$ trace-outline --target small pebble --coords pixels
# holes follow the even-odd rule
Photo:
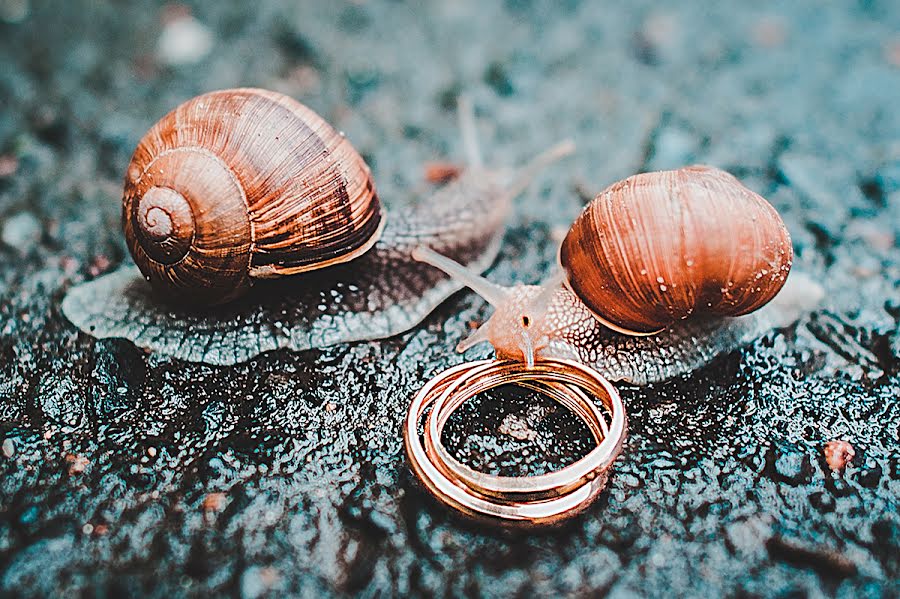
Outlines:
[[[321,77],[317,69],[308,65],[301,65],[292,70],[287,78],[288,82],[297,90],[297,95],[301,95],[313,93],[319,90],[321,86]]]
[[[281,578],[279,571],[271,567],[263,567],[253,566],[245,570],[241,578],[241,596],[247,599],[255,599],[259,597],[267,596],[273,588],[280,582]]]
[[[77,260],[70,256],[63,256],[60,260],[60,266],[67,277],[73,275],[79,269],[79,264]]]
[[[18,250],[22,253],[27,253],[28,249],[32,247],[38,243],[42,234],[42,227],[40,221],[32,214],[28,212],[20,212],[6,219],[0,232],[0,239],[8,246]]]
[[[783,45],[787,37],[787,28],[783,20],[774,16],[766,16],[759,19],[754,25],[752,29],[752,36],[755,43],[759,46],[767,48],[773,48]]]
[[[834,440],[826,443],[824,449],[824,453],[828,466],[835,472],[839,472],[843,471],[855,455],[855,451],[849,442],[841,440]]]
[[[2,451],[3,455],[7,458],[12,458],[15,454],[16,448],[13,439],[8,438],[3,441],[2,446]]]
[[[538,433],[529,427],[527,422],[515,414],[509,414],[504,419],[499,427],[498,432],[509,436],[520,441],[533,441],[538,437]]]
[[[503,64],[499,62],[494,62],[489,65],[484,74],[484,80],[499,96],[504,97],[512,95],[515,90],[511,79]]]
[[[640,34],[644,40],[653,46],[658,47],[672,47],[677,41],[681,30],[679,21],[676,15],[663,12],[653,12],[644,21],[640,30]]]
[[[30,0],[0,0],[0,20],[10,24],[17,24],[23,22],[30,14]]]
[[[812,469],[808,455],[797,453],[782,453],[777,456],[774,463],[774,468],[777,475],[777,479],[790,485],[797,486],[801,485],[810,481],[812,477]]]
[[[869,267],[863,266],[854,266],[851,271],[854,276],[861,279],[868,279],[872,278],[878,274],[876,271]]]
[[[0,155],[0,179],[10,177],[16,173],[19,166],[19,162],[16,156],[9,154]]]
[[[665,54],[669,53],[676,45],[680,36],[680,27],[677,17],[671,14],[657,12],[649,15],[643,22],[640,28],[633,34],[633,48],[637,59],[644,64],[653,66],[660,63]]]
[[[83,473],[90,463],[90,462],[85,456],[72,454],[66,454],[66,460],[69,464],[68,469],[69,475],[75,475]]]
[[[670,13],[660,12],[654,12],[644,20],[641,32],[648,41],[657,46],[671,46],[677,41],[681,28],[676,15]]]
[[[206,495],[202,501],[202,509],[206,512],[216,512],[221,510],[225,505],[227,498],[226,494],[221,492],[214,492]]]
[[[90,276],[95,277],[106,272],[109,268],[111,263],[109,258],[104,255],[96,255],[88,268],[88,272]]]
[[[427,182],[435,184],[443,184],[458,178],[464,168],[457,163],[442,161],[433,161],[425,164],[424,169],[424,175]]]
[[[175,18],[166,23],[158,40],[156,53],[159,61],[164,64],[171,66],[178,66],[196,64],[208,55],[213,45],[213,36],[209,29],[190,15],[184,15]]]
[[[900,38],[896,38],[886,43],[884,49],[884,56],[888,63],[894,67],[900,68]]]

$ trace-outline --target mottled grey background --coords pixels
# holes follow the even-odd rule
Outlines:
[[[0,0],[0,595],[92,596],[471,595],[815,596],[884,597],[900,595],[900,440],[900,290],[900,6],[890,0],[686,3],[552,1],[191,3],[190,8],[120,2]],[[457,517],[425,495],[406,467],[399,427],[411,396],[434,372],[464,359],[451,351],[470,321],[485,318],[487,306],[467,293],[455,296],[417,330],[393,339],[298,354],[275,352],[236,367],[206,367],[146,354],[123,341],[96,342],[65,322],[58,307],[66,289],[129,260],[119,228],[119,180],[142,132],[171,107],[200,92],[240,84],[279,89],[311,105],[349,135],[370,162],[386,203],[405,201],[422,188],[422,164],[429,159],[462,157],[453,106],[461,90],[474,96],[486,155],[492,164],[516,164],[563,137],[574,137],[580,150],[519,200],[501,258],[490,276],[502,283],[537,281],[548,272],[557,238],[588,196],[615,180],[639,171],[702,161],[726,168],[773,202],[785,217],[796,245],[798,267],[820,278],[829,295],[818,311],[689,377],[647,389],[624,388],[632,433],[608,488],[594,507],[562,529],[533,532],[495,530]],[[448,440],[463,458],[497,472],[536,472],[558,466],[585,449],[584,431],[568,415],[537,399],[494,398],[466,408],[451,424]],[[830,439],[846,439],[858,452],[843,476],[827,469],[821,447]],[[540,435],[525,443],[497,431],[509,413],[528,421]]]

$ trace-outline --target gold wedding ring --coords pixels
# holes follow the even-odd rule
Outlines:
[[[532,367],[517,361],[482,360],[461,365],[442,372],[423,387],[411,402],[404,428],[404,440],[412,469],[431,493],[444,502],[467,514],[534,523],[550,523],[572,516],[588,506],[605,486],[609,470],[622,448],[626,433],[626,423],[623,404],[615,388],[597,372],[579,363],[567,360],[541,360]],[[441,433],[451,414],[467,401],[482,392],[509,383],[532,389],[550,397],[573,412],[584,421],[598,445],[586,456],[557,471],[535,476],[514,477],[493,475],[477,471],[456,460],[441,443]],[[430,405],[421,434],[418,425]],[[599,408],[592,397],[598,399],[604,409]]]

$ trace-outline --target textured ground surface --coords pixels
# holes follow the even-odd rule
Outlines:
[[[397,2],[324,3],[263,2],[253,11],[212,1],[192,8],[203,29],[191,32],[179,7],[148,9],[121,3],[0,1],[0,595],[201,596],[460,594],[495,596],[607,592],[611,595],[895,597],[900,591],[900,440],[900,250],[900,10],[895,2],[691,3],[669,13],[646,2],[442,2],[415,9]],[[632,434],[608,488],[594,507],[562,529],[524,533],[494,530],[459,519],[424,495],[406,467],[399,427],[412,393],[432,374],[463,359],[451,351],[467,324],[488,314],[484,303],[458,294],[417,330],[393,339],[303,353],[275,352],[235,367],[205,367],[147,354],[122,341],[96,342],[68,325],[58,307],[67,288],[129,260],[119,229],[118,198],[121,175],[139,137],[153,121],[179,102],[204,90],[255,84],[283,91],[307,102],[347,132],[370,162],[388,203],[420,185],[424,160],[461,155],[452,107],[458,91],[470,91],[477,103],[486,155],[495,164],[514,164],[568,135],[580,145],[577,157],[559,166],[520,202],[493,278],[535,282],[547,272],[559,228],[572,220],[587,195],[630,173],[703,161],[728,169],[778,206],[794,237],[798,266],[820,278],[829,294],[821,310],[686,378],[647,389],[623,388]],[[474,404],[451,423],[448,437],[462,458],[493,471],[536,472],[561,465],[586,448],[582,429],[548,404],[527,400]],[[852,442],[857,455],[843,475],[832,474],[823,458],[823,444],[833,438]],[[497,430],[511,413],[539,432],[533,441],[519,441]],[[181,52],[156,49],[162,35],[188,42]]]

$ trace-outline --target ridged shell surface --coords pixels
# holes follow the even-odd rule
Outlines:
[[[603,323],[618,331],[633,334],[651,334],[693,314],[740,315],[754,311],[770,301],[783,286],[791,267],[793,254],[789,234],[778,212],[765,200],[723,170],[705,166],[694,166],[676,170],[639,174],[614,184],[596,196],[572,225],[560,249],[560,262],[566,274],[567,285]]]
[[[349,142],[311,109],[284,95],[259,89],[235,89],[207,93],[184,103],[160,120],[140,141],[127,172],[123,202],[123,218],[127,242],[137,265],[155,288],[169,295],[201,303],[223,303],[245,292],[253,277],[268,278],[308,271],[353,259],[375,244],[383,227],[382,212],[368,167]]]

